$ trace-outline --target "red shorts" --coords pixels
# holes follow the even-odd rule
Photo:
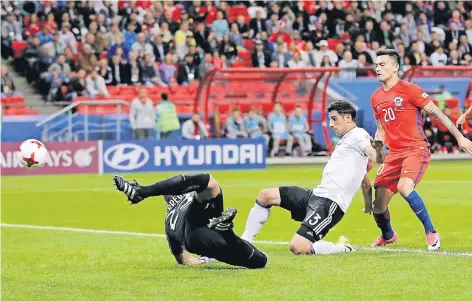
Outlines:
[[[378,171],[375,180],[374,187],[382,187],[387,188],[396,194],[398,191],[397,186],[400,178],[410,178],[417,185],[421,180],[430,163],[431,155],[428,148],[428,150],[422,150],[410,152],[406,154],[390,156],[388,154],[383,164]]]

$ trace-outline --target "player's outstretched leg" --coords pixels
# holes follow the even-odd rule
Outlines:
[[[441,240],[440,235],[436,232],[429,214],[424,202],[420,195],[414,190],[415,184],[412,179],[408,178],[400,178],[400,180],[397,187],[399,192],[406,201],[407,201],[411,208],[423,225],[428,245],[428,250],[440,250]]]
[[[233,220],[238,212],[233,208],[227,208],[221,216],[211,219],[207,227],[200,227],[186,231],[186,237],[187,251],[207,257],[212,258],[225,263],[236,266],[240,266],[253,269],[264,268],[268,260],[267,256],[250,243],[240,238],[231,230],[233,227]]]
[[[393,230],[390,221],[390,213],[388,207],[388,205],[393,195],[393,192],[386,188],[382,187],[375,187],[375,199],[373,204],[374,218],[377,225],[383,234],[373,242],[372,247],[380,247],[396,242],[398,238],[397,234]]]
[[[342,236],[338,239],[338,243],[329,242],[324,240],[320,240],[312,244],[311,250],[312,254],[319,255],[326,255],[338,253],[352,252],[356,251],[354,247],[350,244],[348,238],[344,236]]]
[[[279,188],[268,188],[260,191],[257,198],[254,206],[251,210],[248,217],[246,224],[245,230],[241,238],[252,243],[255,237],[260,231],[264,223],[269,219],[271,207],[274,206],[280,206],[280,197]]]
[[[133,204],[138,203],[147,197],[165,195],[178,195],[187,193],[193,191],[200,193],[206,189],[210,180],[210,174],[206,173],[202,173],[200,174],[188,174],[184,175],[182,174],[171,177],[162,181],[160,181],[148,186],[142,186],[135,182],[129,182],[119,176],[114,176],[114,183],[118,190],[124,192],[128,199]]]

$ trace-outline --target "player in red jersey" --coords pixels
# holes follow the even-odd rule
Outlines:
[[[388,207],[391,198],[398,192],[409,204],[412,209],[423,224],[427,238],[428,250],[436,250],[440,248],[440,236],[436,232],[424,203],[422,199],[414,189],[422,178],[430,162],[430,146],[422,128],[422,111],[439,120],[453,135],[457,140],[460,147],[466,152],[472,155],[472,142],[465,138],[450,119],[435,105],[421,87],[412,83],[400,80],[398,75],[399,63],[399,55],[394,49],[380,49],[376,52],[377,56],[375,66],[377,79],[382,83],[382,87],[378,88],[371,97],[371,104],[377,123],[376,140],[383,141],[388,148],[388,152],[384,159],[384,163],[379,169],[374,183],[375,193],[375,199],[373,203],[374,219],[383,234],[373,243],[374,247],[384,246],[397,241],[399,237],[392,229]]]

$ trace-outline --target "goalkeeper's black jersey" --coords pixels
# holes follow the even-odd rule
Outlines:
[[[191,192],[183,195],[172,196],[168,204],[168,208],[167,213],[165,219],[165,227],[166,237],[168,241],[170,249],[172,253],[180,264],[181,262],[180,256],[185,248],[184,247],[184,241],[186,218],[189,208],[192,203],[195,199],[195,192]]]

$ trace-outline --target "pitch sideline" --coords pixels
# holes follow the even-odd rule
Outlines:
[[[0,226],[7,228],[18,228],[42,230],[59,231],[102,234],[125,235],[137,236],[146,237],[154,237],[163,238],[167,237],[163,234],[153,233],[130,232],[124,231],[100,230],[92,229],[87,229],[66,227],[44,226],[17,224],[0,223]],[[466,252],[429,251],[424,250],[400,248],[396,249],[392,248],[383,248],[361,247],[356,248],[360,250],[380,252],[387,252],[414,253],[433,255],[455,256],[464,257],[472,257],[472,253]],[[288,244],[287,242],[275,241],[255,241],[255,243],[262,244],[283,245]]]

